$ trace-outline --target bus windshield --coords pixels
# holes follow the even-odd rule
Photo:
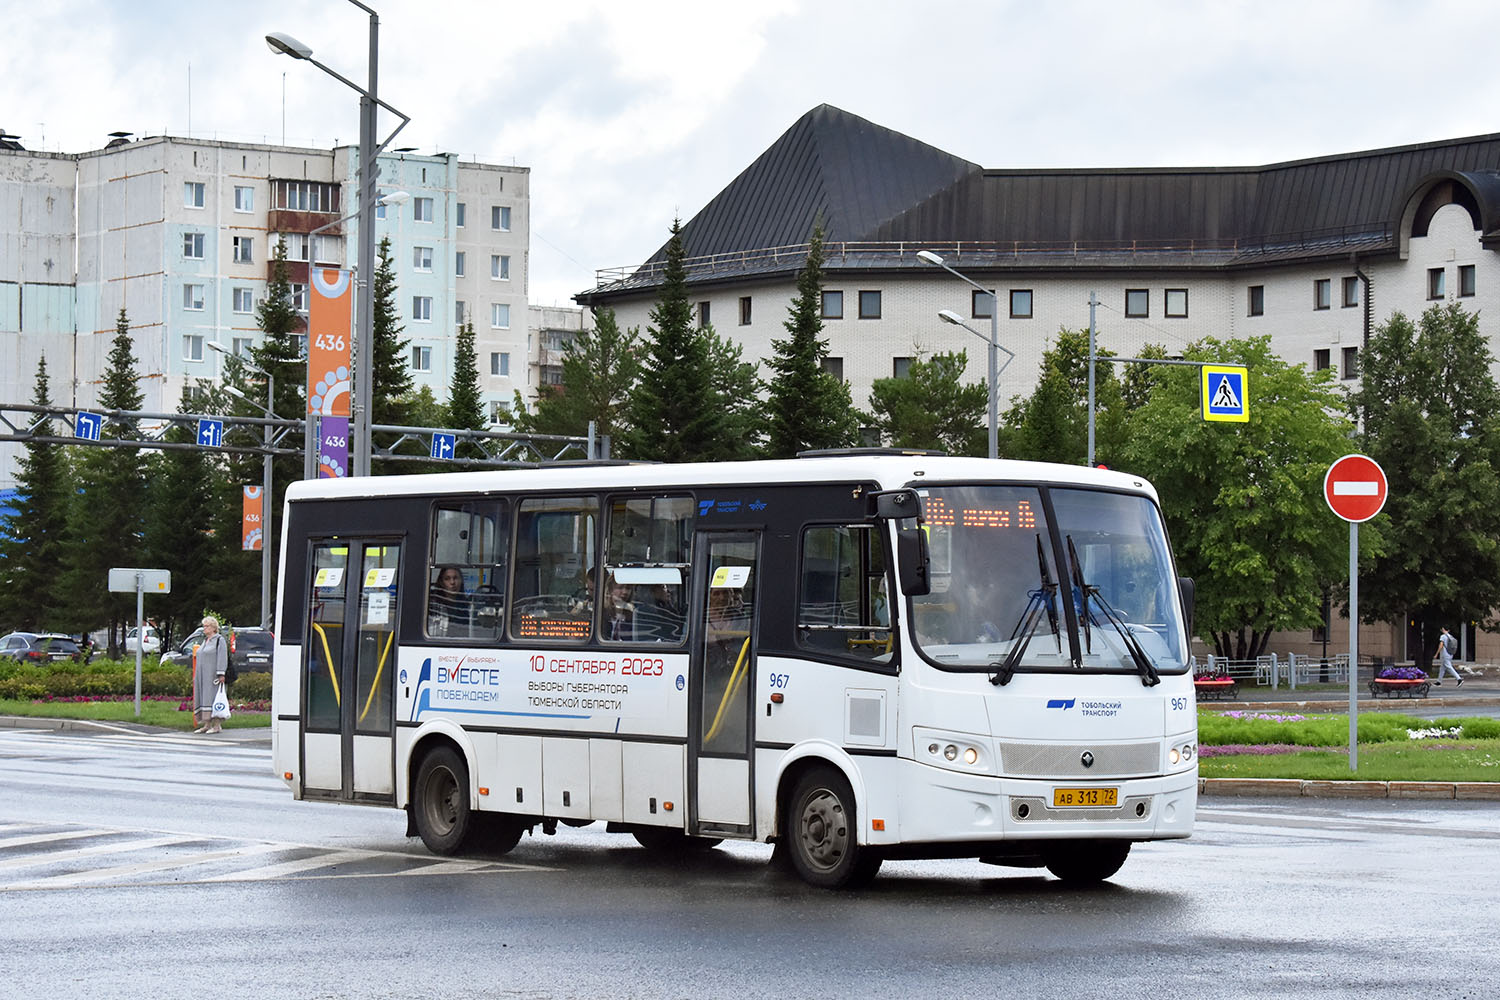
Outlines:
[[[1015,485],[932,486],[920,492],[931,557],[931,593],[911,600],[913,638],[924,656],[938,666],[959,670],[989,669],[1006,676],[1011,672],[1073,670],[1139,672],[1143,678],[1187,669],[1176,580],[1159,511],[1145,496],[1085,489]]]

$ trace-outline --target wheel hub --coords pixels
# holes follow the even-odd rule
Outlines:
[[[845,853],[848,834],[848,829],[841,803],[830,793],[824,791],[809,797],[803,808],[800,826],[800,837],[806,858],[822,868],[831,868],[837,865]]]

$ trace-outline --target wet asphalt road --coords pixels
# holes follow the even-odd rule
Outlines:
[[[270,772],[265,746],[212,744],[189,737],[0,731],[0,997],[853,997],[1110,997],[1489,998],[1500,979],[1500,804],[1471,802],[1207,799],[1200,806],[1198,834],[1186,842],[1138,846],[1117,878],[1097,890],[1068,890],[1045,874],[968,862],[888,863],[873,887],[855,894],[820,892],[768,867],[765,845],[730,845],[688,861],[664,860],[597,826],[527,839],[511,854],[438,860],[404,837],[404,818],[394,810],[293,802]]]

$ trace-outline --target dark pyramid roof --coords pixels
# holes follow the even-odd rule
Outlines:
[[[684,246],[689,257],[754,248],[806,244],[815,220],[821,219],[829,241],[865,240],[880,224],[978,169],[978,165],[824,103],[805,114],[683,227]],[[665,245],[651,259],[664,260]]]

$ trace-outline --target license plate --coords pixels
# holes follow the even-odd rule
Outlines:
[[[1118,789],[1114,787],[1087,787],[1085,788],[1055,788],[1053,795],[1053,807],[1114,807],[1118,805]]]

